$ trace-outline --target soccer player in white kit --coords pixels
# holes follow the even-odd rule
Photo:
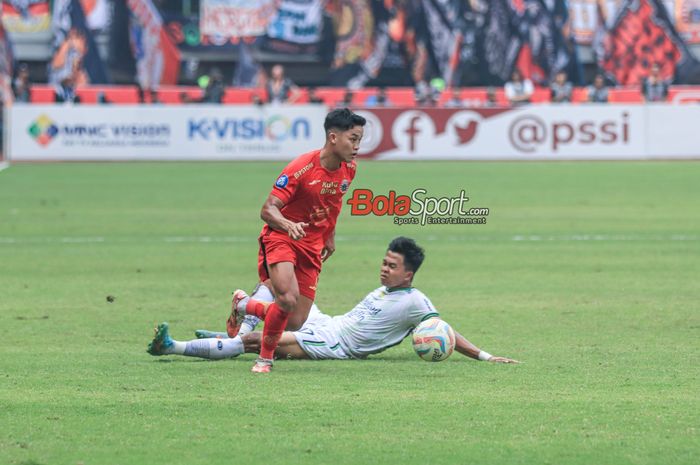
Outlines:
[[[351,310],[343,315],[333,317],[322,313],[314,304],[304,325],[297,331],[283,333],[275,353],[276,358],[305,359],[363,359],[399,344],[409,335],[420,322],[439,315],[432,303],[422,292],[412,286],[413,277],[424,260],[424,251],[411,238],[397,237],[390,243],[381,266],[380,279],[382,286],[372,291]],[[245,353],[256,353],[260,350],[261,332],[251,332],[228,339],[226,334],[200,330],[195,333],[201,338],[186,342],[173,340],[169,335],[167,322],[156,327],[156,335],[146,350],[153,355],[181,355],[212,359],[230,358]],[[481,350],[455,331],[457,351],[473,359],[501,363],[519,363],[515,360],[492,355]],[[268,287],[261,283],[253,295],[259,300],[272,301],[273,297]]]

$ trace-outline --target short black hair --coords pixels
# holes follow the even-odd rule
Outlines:
[[[325,119],[324,126],[325,131],[327,132],[331,129],[338,129],[342,131],[346,131],[356,126],[360,126],[364,127],[366,123],[366,119],[363,117],[354,113],[346,107],[342,109],[337,109],[329,112]]]
[[[424,249],[417,245],[413,239],[407,237],[399,236],[391,241],[388,247],[388,251],[400,254],[404,257],[404,265],[406,269],[413,272],[417,272],[425,258]]]

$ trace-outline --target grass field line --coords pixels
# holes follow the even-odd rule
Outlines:
[[[6,169],[10,166],[8,162],[0,162],[0,171],[2,171]]]
[[[600,234],[576,234],[572,235],[498,235],[482,236],[460,235],[447,235],[443,236],[431,235],[420,238],[425,241],[470,242],[623,242],[646,241],[668,242],[699,241],[700,235],[685,235],[681,234],[665,235],[622,235]],[[140,243],[144,242],[177,244],[184,243],[246,243],[257,242],[257,236],[165,236],[135,237],[69,236],[50,236],[16,237],[0,236],[0,245],[25,244],[104,244],[127,243]],[[343,242],[386,242],[387,236],[373,235],[344,236],[336,236],[336,241]]]

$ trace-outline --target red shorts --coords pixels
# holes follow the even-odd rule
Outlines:
[[[272,237],[268,234],[260,236],[259,241],[258,271],[261,283],[270,278],[268,266],[282,262],[289,262],[293,263],[300,294],[312,300],[315,299],[316,288],[321,268],[320,254],[299,246],[291,239]]]

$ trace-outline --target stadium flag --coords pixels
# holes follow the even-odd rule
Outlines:
[[[331,14],[339,19],[334,24],[336,36],[336,43],[331,72],[329,79],[331,86],[343,86],[362,73],[361,65],[373,51],[374,18],[368,0],[339,0],[328,3],[327,8]]]
[[[599,62],[600,66],[615,83],[622,85],[639,85],[648,74],[652,64],[659,64],[663,79],[683,84],[700,83],[700,64],[694,57],[672,24],[666,8],[661,0],[627,0],[621,6],[612,27],[608,32],[604,42],[605,51]]]
[[[513,14],[508,0],[492,0],[489,5],[483,28],[483,43],[481,55],[485,65],[481,67],[484,74],[482,78],[486,84],[493,85],[502,84],[510,79],[523,42],[517,32]]]
[[[523,41],[517,63],[524,76],[530,78],[535,84],[546,85],[553,80],[555,74],[562,70],[569,71],[569,75],[573,73],[568,69],[573,60],[574,49],[563,33],[563,28],[568,19],[568,10],[563,0],[547,2],[543,0],[527,0],[518,2],[513,1],[516,21]],[[569,76],[576,80],[578,76]]]
[[[260,36],[265,34],[269,23],[276,11],[276,0],[260,0],[253,2],[249,0],[200,0],[200,29],[202,34],[224,37],[239,37]]]
[[[571,26],[573,38],[577,44],[584,45],[590,45],[594,42],[594,38],[598,23],[598,0],[569,0],[569,11],[571,18]]]
[[[2,95],[2,101],[10,104],[13,100],[13,94],[11,84],[12,78],[14,71],[14,59],[11,41],[1,22],[0,23],[0,92]],[[3,149],[0,146],[0,151]]]
[[[88,28],[92,30],[101,30],[105,29],[110,25],[111,19],[111,9],[108,0],[80,0],[81,5],[85,15]]]
[[[80,85],[100,83],[108,83],[109,79],[91,32],[88,28],[82,6],[78,0],[55,0],[54,5],[52,26],[54,38],[54,47],[53,57],[49,65],[49,82],[57,83],[69,76],[75,77],[75,84]]]
[[[337,39],[333,67],[338,69],[344,65],[354,63],[366,56],[368,50],[371,50],[374,20],[368,0],[339,0],[333,4],[333,12],[338,15],[338,21],[335,25]]]
[[[249,44],[245,43],[245,40],[238,44],[238,62],[234,72],[232,84],[236,87],[253,88],[262,87],[262,81],[260,78],[262,69],[260,65],[253,56]]]
[[[50,9],[48,0],[4,0],[0,2],[1,6],[1,12],[0,16],[6,31],[11,32],[29,33],[40,32],[48,30],[50,25]]]
[[[131,12],[130,27],[130,40],[137,67],[137,79],[142,89],[155,89],[160,85],[173,85],[177,84],[180,67],[180,53],[163,26],[163,20],[151,0],[127,0],[128,6]]]
[[[322,22],[323,18],[322,11],[322,0],[282,0],[277,10],[276,14],[270,22],[267,28],[267,36],[270,38],[298,44],[311,44],[319,42],[321,36]]]
[[[489,6],[484,26],[483,55],[488,73],[486,78],[487,84],[501,84],[509,80],[513,70],[517,68],[525,76],[537,84],[547,85],[558,71],[564,70],[568,72],[570,78],[575,82],[579,79],[575,49],[571,40],[564,33],[568,19],[568,9],[565,0],[494,0]]]
[[[423,39],[428,52],[438,73],[443,79],[448,87],[452,86],[455,72],[459,63],[459,55],[462,44],[463,33],[457,26],[460,10],[460,1],[441,2],[436,0],[422,0],[422,6],[423,18],[426,23],[423,29],[425,33]]]
[[[373,23],[372,33],[369,37],[370,48],[365,50],[360,60],[352,48],[345,49],[351,53],[345,55],[346,61],[341,54],[336,53],[336,63],[341,65],[334,69],[330,76],[330,85],[358,89],[364,87],[374,80],[371,85],[381,85],[391,82],[409,86],[413,83],[408,49],[412,48],[413,30],[408,33],[407,23],[413,7],[407,4],[374,3],[372,15],[364,18],[365,23],[360,27],[366,27]],[[338,31],[349,31],[356,26],[355,17],[350,18],[349,12],[353,6],[361,6],[361,2],[346,2],[337,9],[331,11],[335,17],[341,18]],[[348,35],[346,39],[356,44],[368,38],[357,35],[352,38]],[[342,15],[341,11],[346,11],[346,17]],[[346,62],[354,59],[354,62]]]
[[[675,25],[681,37],[685,40],[687,44],[700,44],[700,0],[675,0]]]

